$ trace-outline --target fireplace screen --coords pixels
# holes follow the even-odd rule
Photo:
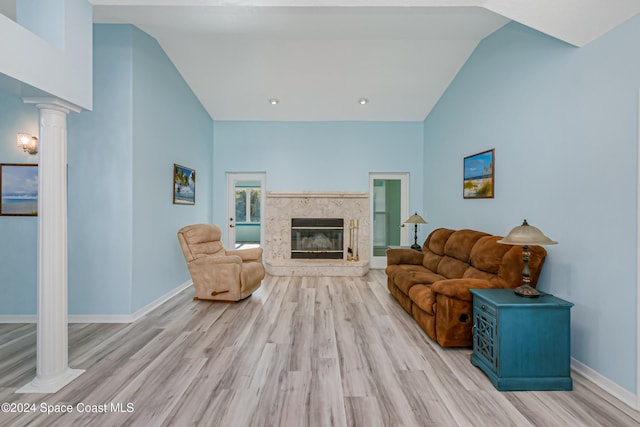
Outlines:
[[[344,230],[342,218],[292,218],[291,227],[291,259],[343,259],[343,236]]]

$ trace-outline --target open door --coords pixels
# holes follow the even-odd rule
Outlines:
[[[408,197],[409,191],[408,187],[409,173],[370,173],[370,194],[372,218],[371,241],[371,258],[370,267],[380,269],[386,267],[386,250],[391,246],[407,246],[409,241],[407,227],[402,227],[402,222],[409,216],[408,212],[409,206]]]
[[[265,199],[266,173],[234,172],[227,172],[227,235],[225,243],[227,249],[234,249],[242,247],[258,247],[263,239],[263,229],[262,225],[263,209]]]

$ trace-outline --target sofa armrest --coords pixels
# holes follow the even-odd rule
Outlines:
[[[431,289],[433,293],[445,295],[452,298],[467,301],[472,301],[473,297],[469,290],[472,289],[481,289],[502,288],[499,285],[488,280],[473,278],[461,278],[457,279],[452,279],[440,280],[432,284]]]
[[[411,249],[397,248],[395,249],[389,249],[386,251],[387,259],[387,265],[411,264],[416,265],[422,265],[424,257],[424,253]]]
[[[263,252],[263,249],[258,247],[259,248],[255,248],[232,250],[227,250],[226,252],[227,256],[238,256],[244,261],[252,261],[261,260]]]

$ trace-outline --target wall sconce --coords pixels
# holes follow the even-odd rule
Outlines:
[[[38,152],[38,138],[30,134],[22,133],[17,133],[17,146],[23,149],[23,151],[33,155]]]

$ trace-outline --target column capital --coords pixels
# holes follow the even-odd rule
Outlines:
[[[82,110],[82,108],[55,97],[24,97],[22,101],[26,104],[34,104],[39,109],[51,109],[56,110],[62,112],[66,114],[73,112],[78,113]]]

